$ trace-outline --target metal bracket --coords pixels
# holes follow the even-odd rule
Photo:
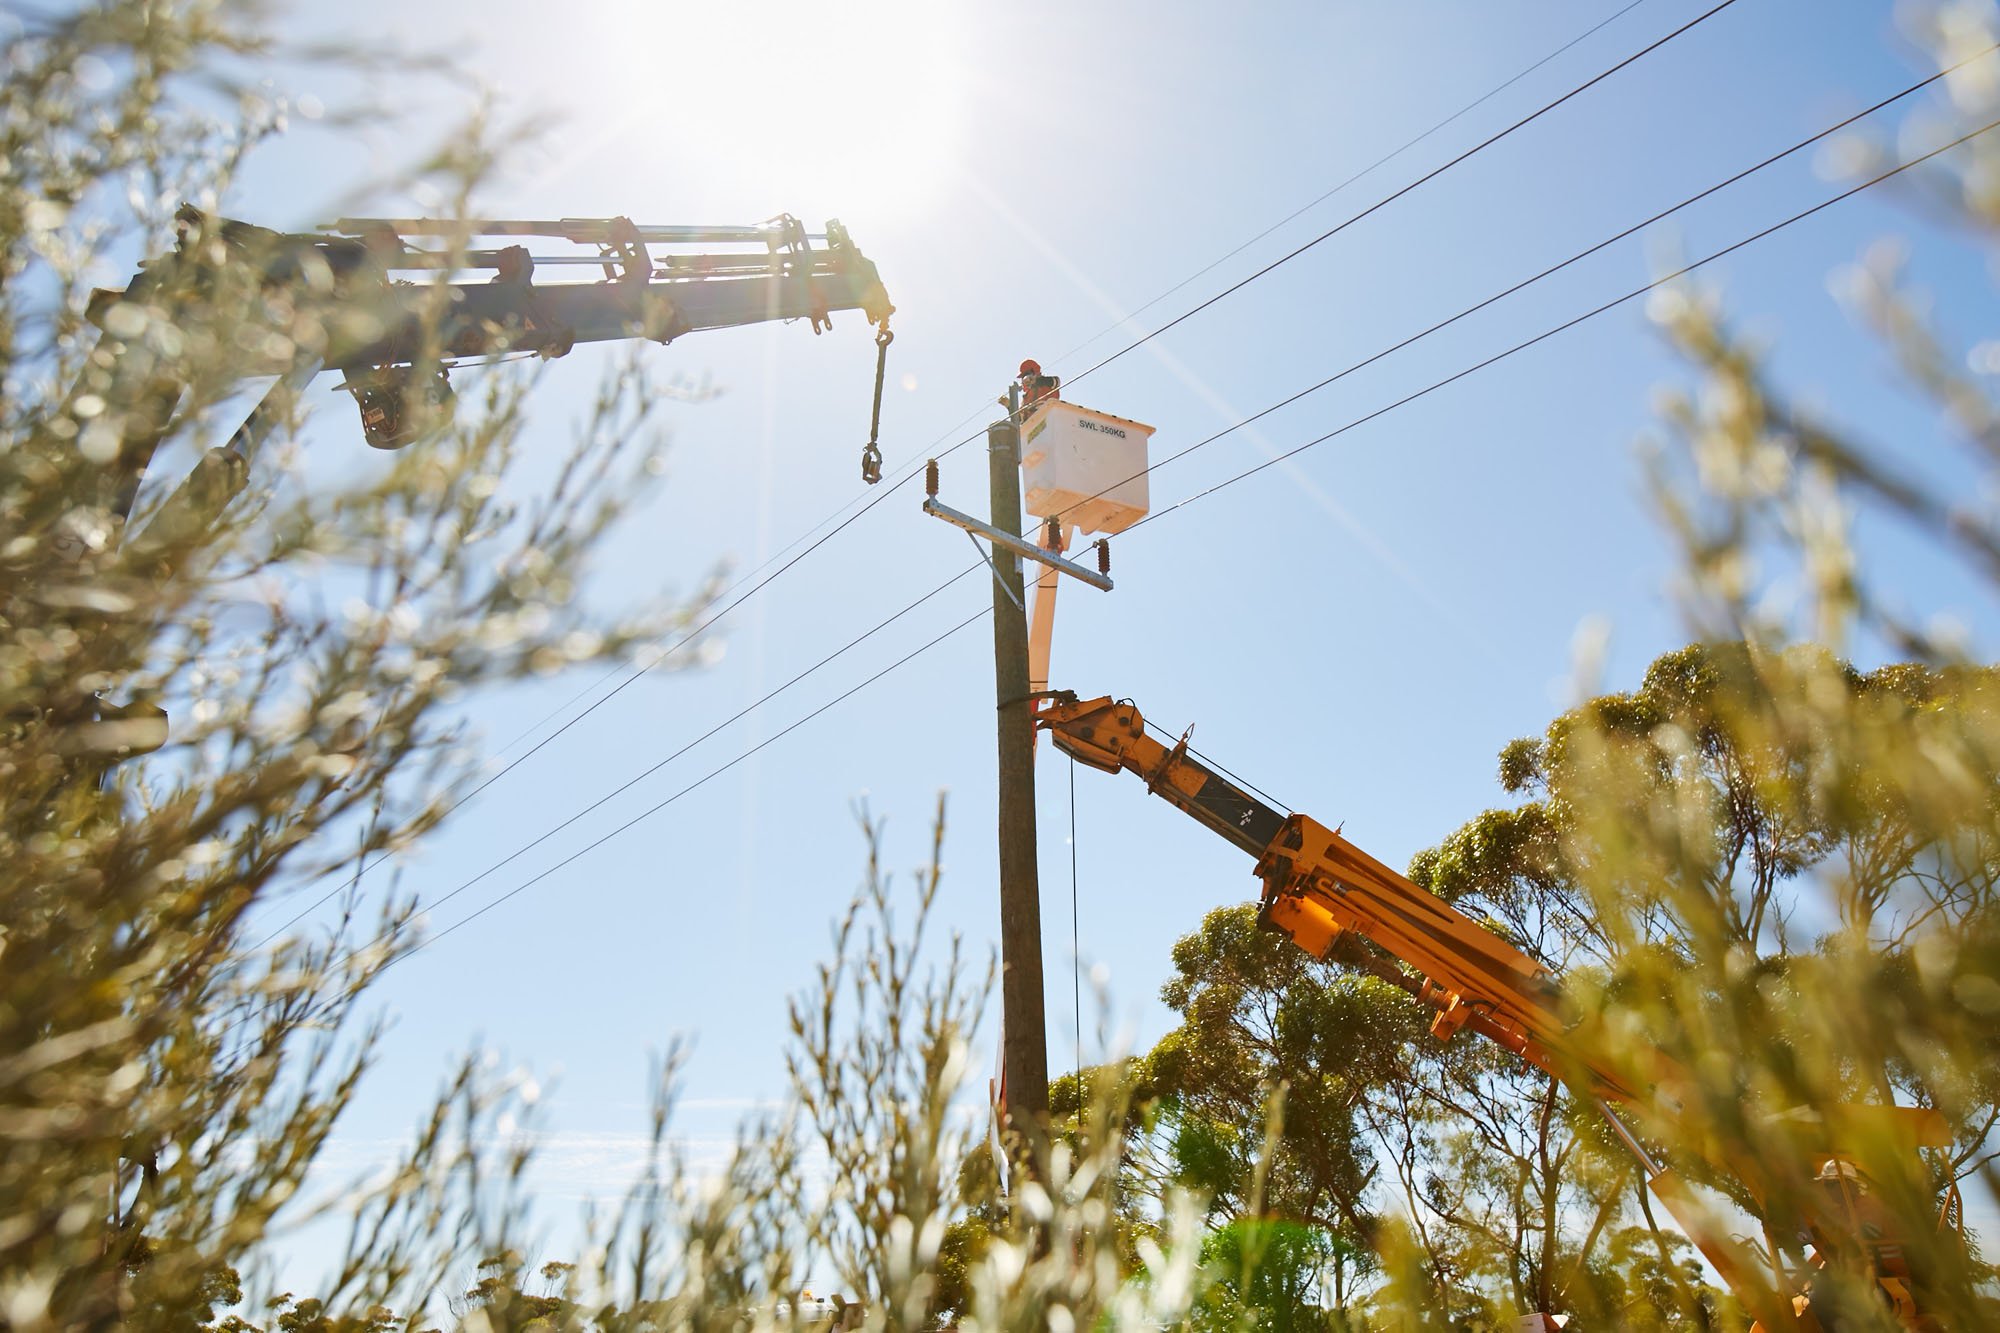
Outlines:
[[[1021,557],[1048,566],[1101,590],[1110,591],[1114,586],[1111,578],[1061,556],[1020,536],[1005,532],[992,525],[945,505],[930,497],[923,502],[923,511],[957,526]]]
[[[1183,734],[1172,750],[1165,754],[1151,772],[1145,775],[1147,794],[1156,794],[1170,769],[1186,758],[1193,729],[1191,725]]]
[[[987,565],[992,574],[996,585],[1019,610],[1025,611],[1025,606],[1002,576],[996,564],[987,550],[979,546],[977,538],[968,530],[967,534],[969,543],[973,545],[977,554]]]

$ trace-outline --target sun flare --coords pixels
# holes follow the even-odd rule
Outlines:
[[[644,7],[664,20],[647,24],[661,45],[617,51],[612,57],[648,124],[673,124],[671,151],[699,179],[749,185],[764,181],[817,226],[823,213],[904,214],[922,209],[960,142],[964,80],[956,77],[958,32],[952,7],[907,0],[845,5],[776,0],[753,7],[703,5]]]

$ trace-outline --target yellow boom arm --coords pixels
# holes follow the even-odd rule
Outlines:
[[[1148,789],[1258,858],[1255,872],[1264,884],[1259,917],[1313,955],[1325,958],[1344,934],[1353,933],[1414,970],[1416,978],[1380,959],[1356,960],[1435,1007],[1432,1031],[1441,1038],[1471,1028],[1551,1072],[1563,1047],[1558,988],[1545,968],[1478,922],[1415,884],[1309,816],[1281,813],[1189,754],[1185,737],[1171,747],[1150,735],[1136,706],[1106,698],[1079,701],[1059,697],[1037,717],[1058,748],[1087,764],[1108,771],[1129,770],[1146,780]],[[1626,1092],[1607,1080],[1606,1091],[1624,1098]]]

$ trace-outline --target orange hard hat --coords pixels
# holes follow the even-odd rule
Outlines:
[[[1039,363],[1032,359],[1022,361],[1018,373],[1020,377],[1024,378],[1041,374],[1041,367]]]

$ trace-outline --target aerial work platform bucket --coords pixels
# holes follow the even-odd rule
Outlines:
[[[1025,512],[1043,521],[1037,543],[1061,556],[1077,533],[1121,534],[1149,513],[1148,448],[1154,427],[1056,399],[1060,381],[1041,374],[1037,363],[1025,362],[1021,382],[1028,391],[1028,411],[1021,429],[1022,494]],[[1046,691],[1058,581],[1056,568],[1045,566],[1036,581],[1029,628],[1030,690]],[[1101,567],[1108,572],[1108,548],[1099,541]]]
[[[1064,530],[1118,534],[1136,523],[1149,511],[1148,446],[1153,427],[1050,397],[1035,404],[1022,427],[1023,502],[1027,513],[1041,519],[1056,517]]]

